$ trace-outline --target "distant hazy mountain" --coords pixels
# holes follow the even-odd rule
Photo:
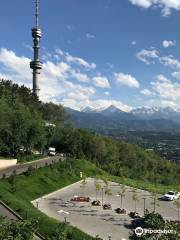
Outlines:
[[[141,119],[152,120],[158,119],[162,119],[171,120],[180,123],[180,110],[176,110],[172,108],[168,107],[164,108],[160,107],[141,107],[143,108],[138,108],[131,111],[132,114],[137,117]]]
[[[165,131],[180,131],[180,119],[180,111],[176,111],[170,108],[139,108],[135,109],[130,112],[125,112],[116,107],[112,105],[107,108],[103,109],[96,109],[88,107],[81,111],[77,111],[69,108],[66,109],[69,114],[72,121],[79,127],[88,128],[96,130],[101,129],[115,129],[127,131],[130,130],[134,130]]]

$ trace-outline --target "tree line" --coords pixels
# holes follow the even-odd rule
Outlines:
[[[42,103],[37,97],[30,92],[32,91],[24,86],[20,87],[10,81],[0,80],[0,156],[17,156],[23,152],[27,153],[35,149],[35,150],[44,151],[50,146],[55,146],[58,152],[68,153],[70,155],[75,158],[85,158],[91,161],[104,170],[113,175],[149,181],[154,183],[171,184],[178,184],[180,179],[179,169],[180,169],[179,165],[174,164],[167,160],[161,158],[154,153],[144,151],[143,149],[138,146],[115,140],[111,139],[113,138],[101,136],[95,133],[82,129],[75,128],[72,123],[68,120],[68,116],[62,106],[52,103]],[[45,122],[54,123],[56,127],[46,127]]]

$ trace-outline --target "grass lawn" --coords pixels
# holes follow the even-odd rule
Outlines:
[[[64,161],[57,163],[52,166],[47,166],[43,168],[34,171],[29,175],[21,175],[15,177],[14,192],[12,192],[12,179],[6,179],[0,180],[0,199],[8,205],[14,210],[18,212],[23,218],[28,218],[39,219],[40,227],[40,233],[45,236],[50,236],[55,230],[59,223],[55,220],[48,217],[36,209],[30,202],[35,199],[52,192],[64,187],[75,182],[80,180],[80,171],[82,171],[87,177],[104,176],[110,180],[115,181],[120,183],[124,182],[126,184],[137,188],[144,189],[152,191],[156,190],[161,193],[163,193],[171,189],[178,189],[178,187],[174,186],[153,185],[153,184],[136,180],[129,179],[110,176],[104,172],[88,161],[84,160],[74,160],[68,159]],[[72,240],[92,240],[93,238],[89,236],[77,229],[73,227],[69,227],[69,231],[72,236]]]
[[[22,175],[15,177],[15,188],[16,190],[13,194],[11,191],[12,186],[9,180],[0,180],[0,199],[8,205],[14,210],[18,212],[23,218],[28,218],[39,219],[40,227],[40,233],[45,236],[50,236],[54,232],[56,227],[58,226],[59,222],[46,216],[35,208],[34,209],[33,205],[29,202],[39,197],[59,189],[80,180],[80,171],[84,171],[88,176],[94,176],[97,174],[102,174],[102,171],[97,169],[94,165],[88,162],[84,161],[76,160],[72,161],[68,160],[63,162],[58,163],[52,166],[49,166],[33,171],[32,175],[28,176]],[[74,240],[89,240],[93,239],[79,230],[72,227],[68,227]]]

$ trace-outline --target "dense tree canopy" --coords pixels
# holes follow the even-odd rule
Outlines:
[[[34,238],[34,233],[37,232],[38,226],[38,222],[34,220],[32,221],[18,221],[12,220],[14,221],[8,221],[2,218],[0,218],[0,240],[10,239],[19,240],[33,240]]]
[[[143,149],[135,145],[133,145],[123,142],[114,140],[110,138],[97,135],[89,132],[85,130],[75,128],[71,125],[58,129],[52,140],[52,144],[56,147],[59,152],[63,152],[68,153],[74,157],[79,158],[84,157],[93,162],[98,166],[102,168],[106,171],[113,175],[143,180],[147,180],[154,183],[171,184],[178,184],[180,180],[179,166],[167,160],[161,158],[154,153],[144,151]]]
[[[180,167],[164,159],[153,153],[147,152],[135,145],[128,144],[124,142],[114,140],[108,137],[101,136],[82,129],[78,129],[66,121],[67,115],[63,107],[53,103],[43,103],[39,101],[37,97],[33,95],[29,89],[23,86],[20,87],[10,81],[2,81],[0,83],[0,155],[7,156],[17,156],[21,150],[29,152],[33,149],[40,150],[46,149],[50,146],[56,147],[59,152],[69,153],[72,156],[76,158],[86,158],[113,175],[143,180],[147,180],[154,183],[171,184],[178,184],[180,180],[180,175],[179,173]],[[45,122],[55,123],[55,127],[46,127]]]
[[[1,80],[0,83],[0,155],[5,156],[16,156],[23,151],[28,152],[34,149],[42,151],[50,142],[51,137],[53,134],[54,130],[45,126],[46,122],[56,123],[60,124],[66,117],[65,112],[61,105],[56,105],[52,103],[48,103],[44,104],[38,100],[37,96],[33,95],[30,90],[24,86],[19,87],[17,84],[13,84],[11,81],[7,81]]]
[[[179,240],[179,226],[178,222],[174,221],[174,222],[165,221],[162,216],[159,213],[151,212],[152,213],[146,212],[145,217],[140,220],[142,221],[139,221],[138,227],[141,227],[143,229],[155,230],[159,230],[164,231],[162,230],[170,231],[166,233],[156,233],[156,231],[151,233],[144,233],[140,236],[137,236],[137,235],[133,229],[133,231],[130,237],[131,240],[157,240],[155,239],[164,240]]]

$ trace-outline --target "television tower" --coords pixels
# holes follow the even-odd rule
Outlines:
[[[30,67],[33,71],[33,94],[39,96],[39,90],[40,92],[39,85],[39,78],[40,70],[42,69],[43,65],[39,59],[40,47],[40,41],[42,34],[42,32],[39,26],[39,0],[36,0],[36,12],[35,17],[36,21],[36,25],[32,30],[32,34],[34,45],[33,44],[34,53],[34,57],[33,61],[30,62]]]

